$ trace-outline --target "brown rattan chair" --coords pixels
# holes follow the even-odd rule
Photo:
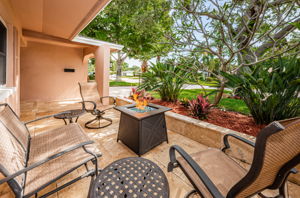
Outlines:
[[[196,193],[205,198],[220,198],[224,197],[231,198],[238,197],[243,198],[257,195],[265,197],[261,192],[266,189],[279,189],[279,195],[276,197],[287,197],[286,181],[289,174],[298,172],[294,168],[300,161],[300,118],[296,118],[281,122],[273,122],[263,129],[258,135],[255,143],[240,137],[234,134],[226,134],[223,139],[225,147],[221,150],[215,149],[209,149],[189,155],[181,148],[175,145],[170,148],[170,162],[168,167],[168,171],[172,171],[176,167],[180,167],[195,189],[186,195],[186,197]],[[237,139],[254,148],[253,160],[249,171],[246,170],[224,152],[230,148],[229,139],[231,138]],[[179,152],[180,156],[176,159],[175,152]]]
[[[83,174],[76,178],[41,196],[48,196],[60,190],[85,177],[90,176],[97,175],[98,171],[97,158],[101,156],[96,147],[78,124],[74,123],[55,129],[50,130],[37,133],[32,137],[27,128],[27,124],[43,119],[49,118],[53,116],[47,116],[25,123],[21,122],[13,110],[6,104],[0,104],[0,111],[0,172],[2,176],[0,184],[7,182],[17,198],[24,197],[30,197],[34,195],[37,197],[39,192],[59,179],[85,165],[86,170]],[[89,169],[88,162],[93,162],[96,168]]]
[[[112,124],[112,119],[104,117],[102,116],[106,113],[104,112],[113,108],[115,104],[115,98],[110,96],[105,96],[101,97],[99,96],[96,83],[90,83],[84,82],[86,83],[79,83],[80,93],[82,100],[83,108],[88,112],[95,116],[95,118],[85,123],[85,127],[89,129],[97,129],[106,127]],[[101,124],[101,120],[104,120],[108,123],[104,124]],[[103,103],[104,100],[108,100],[107,103],[109,104],[105,105]]]

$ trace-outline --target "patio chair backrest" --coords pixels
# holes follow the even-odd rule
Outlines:
[[[106,99],[107,101],[111,105],[115,103],[115,99],[113,97],[109,97],[105,99],[102,101],[97,88],[97,83],[93,82],[78,82],[79,85],[81,97],[83,102],[86,101],[91,101],[95,102],[98,106],[100,106],[104,105]],[[85,109],[90,110],[92,109],[92,105],[89,103],[85,103],[84,106]]]
[[[272,189],[280,188],[280,186],[286,178],[291,169],[297,165],[300,161],[300,119],[299,119],[291,123],[285,125],[285,127],[278,122],[273,122],[262,130],[257,137],[254,153],[253,161],[250,169],[246,176],[239,181],[228,193],[227,197],[248,197],[257,193],[267,188]]]
[[[89,83],[85,82],[81,82],[79,83],[80,93],[83,101],[93,101],[95,102],[100,100],[100,98],[97,88],[97,83]]]
[[[5,176],[10,175],[24,168],[26,164],[27,148],[28,144],[28,132],[26,128],[20,121],[9,106],[5,105],[6,106],[0,106],[0,142],[1,140],[0,147],[0,172]],[[23,186],[24,180],[24,174],[23,174],[10,181],[9,184],[14,190],[17,186],[19,189]]]
[[[13,110],[11,108],[9,105],[5,104],[5,105],[0,106],[0,122],[2,122],[12,134],[20,142],[24,149],[26,149],[28,148],[29,140],[29,133],[25,125],[20,120]]]

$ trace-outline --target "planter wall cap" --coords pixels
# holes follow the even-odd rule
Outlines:
[[[166,116],[168,116],[181,121],[188,123],[204,128],[210,129],[216,131],[217,131],[223,135],[230,133],[234,133],[235,134],[243,137],[248,139],[252,141],[254,140],[254,142],[256,138],[252,136],[238,132],[230,129],[219,126],[206,122],[199,120],[186,116],[182,115],[172,112],[166,112]]]
[[[133,100],[126,98],[120,97],[116,97],[116,106],[121,106],[129,104],[133,104],[135,102]]]

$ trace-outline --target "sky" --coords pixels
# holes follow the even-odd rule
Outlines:
[[[129,67],[136,66],[141,66],[141,61],[140,61],[136,59],[131,58],[127,58],[125,61],[127,64],[128,62]]]
[[[137,66],[141,66],[142,62],[139,60],[131,58],[128,58],[124,61],[127,63],[128,63],[129,67]],[[147,62],[151,62],[155,63],[155,61],[156,63],[155,58],[151,59]]]

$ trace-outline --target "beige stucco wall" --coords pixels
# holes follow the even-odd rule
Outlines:
[[[0,20],[3,22],[7,29],[7,72],[6,83],[5,87],[15,87],[15,92],[5,99],[0,102],[1,103],[9,103],[18,114],[20,110],[20,63],[19,59],[20,49],[20,44],[21,26],[16,14],[15,14],[10,1],[8,0],[0,0]],[[17,33],[16,39],[14,39],[14,28]],[[15,50],[13,46],[17,42],[17,47]]]
[[[87,79],[87,66],[83,64],[83,48],[78,48],[61,46],[49,44],[33,42],[28,42],[27,46],[21,48],[21,100],[44,101],[62,100],[76,98],[80,97],[79,93],[78,82],[85,82]],[[68,73],[64,72],[64,68],[71,68],[75,69],[75,73]]]
[[[84,58],[84,55],[89,55],[84,51],[91,46],[67,46],[68,43],[56,44],[50,44],[51,38],[49,42],[43,37],[38,39],[44,39],[43,42],[30,40],[26,37],[22,35],[22,29],[24,24],[21,24],[20,19],[24,20],[22,9],[16,9],[16,1],[6,0],[0,0],[0,19],[7,28],[8,33],[7,38],[7,82],[5,87],[13,87],[15,91],[11,92],[10,96],[2,97],[4,92],[0,92],[0,103],[9,103],[18,114],[20,111],[20,100],[34,100],[43,101],[62,100],[76,98],[80,98],[77,82],[85,82],[87,79],[87,58]],[[97,51],[96,57],[101,58],[96,65],[98,69],[97,76],[99,87],[100,95],[108,95],[109,55],[110,55],[108,46],[101,46]],[[74,68],[76,73],[67,73],[63,72],[63,68]],[[18,33],[17,39],[14,39],[14,32]],[[89,49],[94,53],[96,47]],[[15,51],[14,46],[18,42],[18,46]],[[23,46],[21,50],[19,46]],[[15,4],[11,5],[13,1]]]

